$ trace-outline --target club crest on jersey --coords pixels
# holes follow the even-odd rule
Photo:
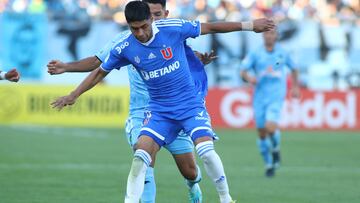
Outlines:
[[[166,49],[162,49],[161,52],[162,55],[164,59],[168,60],[172,58],[173,56],[172,50],[171,47],[167,47]]]
[[[140,59],[139,56],[137,56],[134,58],[135,62],[139,64],[140,63]]]

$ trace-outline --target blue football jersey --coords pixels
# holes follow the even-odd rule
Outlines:
[[[122,40],[111,50],[110,54],[102,65],[103,70],[109,72],[114,69],[127,65],[132,64],[140,74],[146,85],[150,96],[149,107],[149,111],[160,112],[165,117],[172,119],[184,119],[195,113],[191,111],[199,107],[203,107],[202,95],[197,94],[194,81],[191,75],[188,62],[186,56],[184,43],[187,38],[192,37],[194,38],[200,35],[200,22],[196,21],[188,21],[180,19],[168,19],[156,21],[152,24],[153,36],[148,42],[144,43],[139,42],[132,34]]]
[[[243,61],[242,68],[246,70],[252,70],[256,76],[257,82],[255,89],[254,98],[265,99],[267,98],[273,100],[283,100],[286,94],[286,81],[287,77],[286,73],[286,67],[293,69],[295,68],[294,62],[286,51],[278,45],[275,46],[272,52],[267,51],[265,47],[262,47],[250,53]]]
[[[205,98],[207,94],[208,88],[208,81],[207,76],[204,65],[203,64],[198,58],[190,47],[185,42],[185,46],[186,58],[187,58],[191,74],[194,80],[195,86],[198,93],[199,94],[201,94],[203,98]]]
[[[130,95],[129,112],[129,116],[134,118],[144,118],[144,110],[148,105],[150,98],[146,87],[142,79],[136,70],[132,65],[128,65],[127,68],[130,86]],[[111,41],[104,46],[96,55],[103,63],[113,47],[125,38],[129,36],[132,33],[129,31],[125,31],[120,33]],[[117,67],[118,70],[121,67]]]

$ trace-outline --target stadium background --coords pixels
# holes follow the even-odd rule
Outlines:
[[[280,43],[291,53],[299,68],[302,96],[300,100],[288,98],[283,110],[281,125],[284,129],[284,165],[275,179],[270,181],[263,178],[261,161],[256,151],[255,140],[256,133],[252,128],[251,89],[239,79],[238,74],[241,61],[249,51],[262,45],[262,35],[249,32],[203,36],[190,42],[194,50],[203,51],[215,50],[220,59],[207,66],[210,90],[207,103],[213,122],[221,139],[217,146],[228,174],[233,195],[242,202],[360,202],[360,163],[359,159],[360,99],[360,0],[353,0],[168,0],[169,16],[206,21],[227,20],[236,21],[254,19],[272,14],[279,23]],[[103,84],[83,96],[76,105],[62,112],[53,111],[49,105],[52,100],[69,92],[88,74],[79,73],[51,76],[46,73],[46,63],[52,59],[70,61],[93,55],[108,41],[119,32],[126,29],[122,12],[126,1],[106,0],[47,0],[0,0],[0,66],[4,71],[16,66],[23,75],[20,83],[12,84],[0,81],[0,202],[121,202],[132,153],[124,138],[123,128],[128,110],[128,83],[126,69],[111,73]],[[170,156],[162,151],[157,165],[158,195],[159,202],[186,202],[186,190]],[[202,185],[206,202],[216,202],[215,192],[205,174]]]

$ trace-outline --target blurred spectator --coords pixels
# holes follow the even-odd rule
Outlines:
[[[76,2],[72,0],[69,0],[65,2],[63,11],[63,15],[60,20],[59,23],[60,23],[58,33],[61,34],[66,35],[69,39],[68,45],[68,49],[74,61],[79,59],[78,55],[77,46],[78,39],[87,35],[90,29],[91,25],[91,21],[89,16],[86,12],[85,9],[80,8],[76,3]]]

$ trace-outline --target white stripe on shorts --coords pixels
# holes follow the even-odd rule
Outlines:
[[[205,126],[201,127],[197,127],[192,130],[190,134],[190,137],[192,137],[194,132],[198,131],[199,130],[208,130],[212,132],[212,129],[210,127],[206,127]]]
[[[151,129],[146,127],[142,128],[141,127],[141,131],[147,131],[151,133],[161,140],[164,141],[165,139],[165,137],[163,136]]]

